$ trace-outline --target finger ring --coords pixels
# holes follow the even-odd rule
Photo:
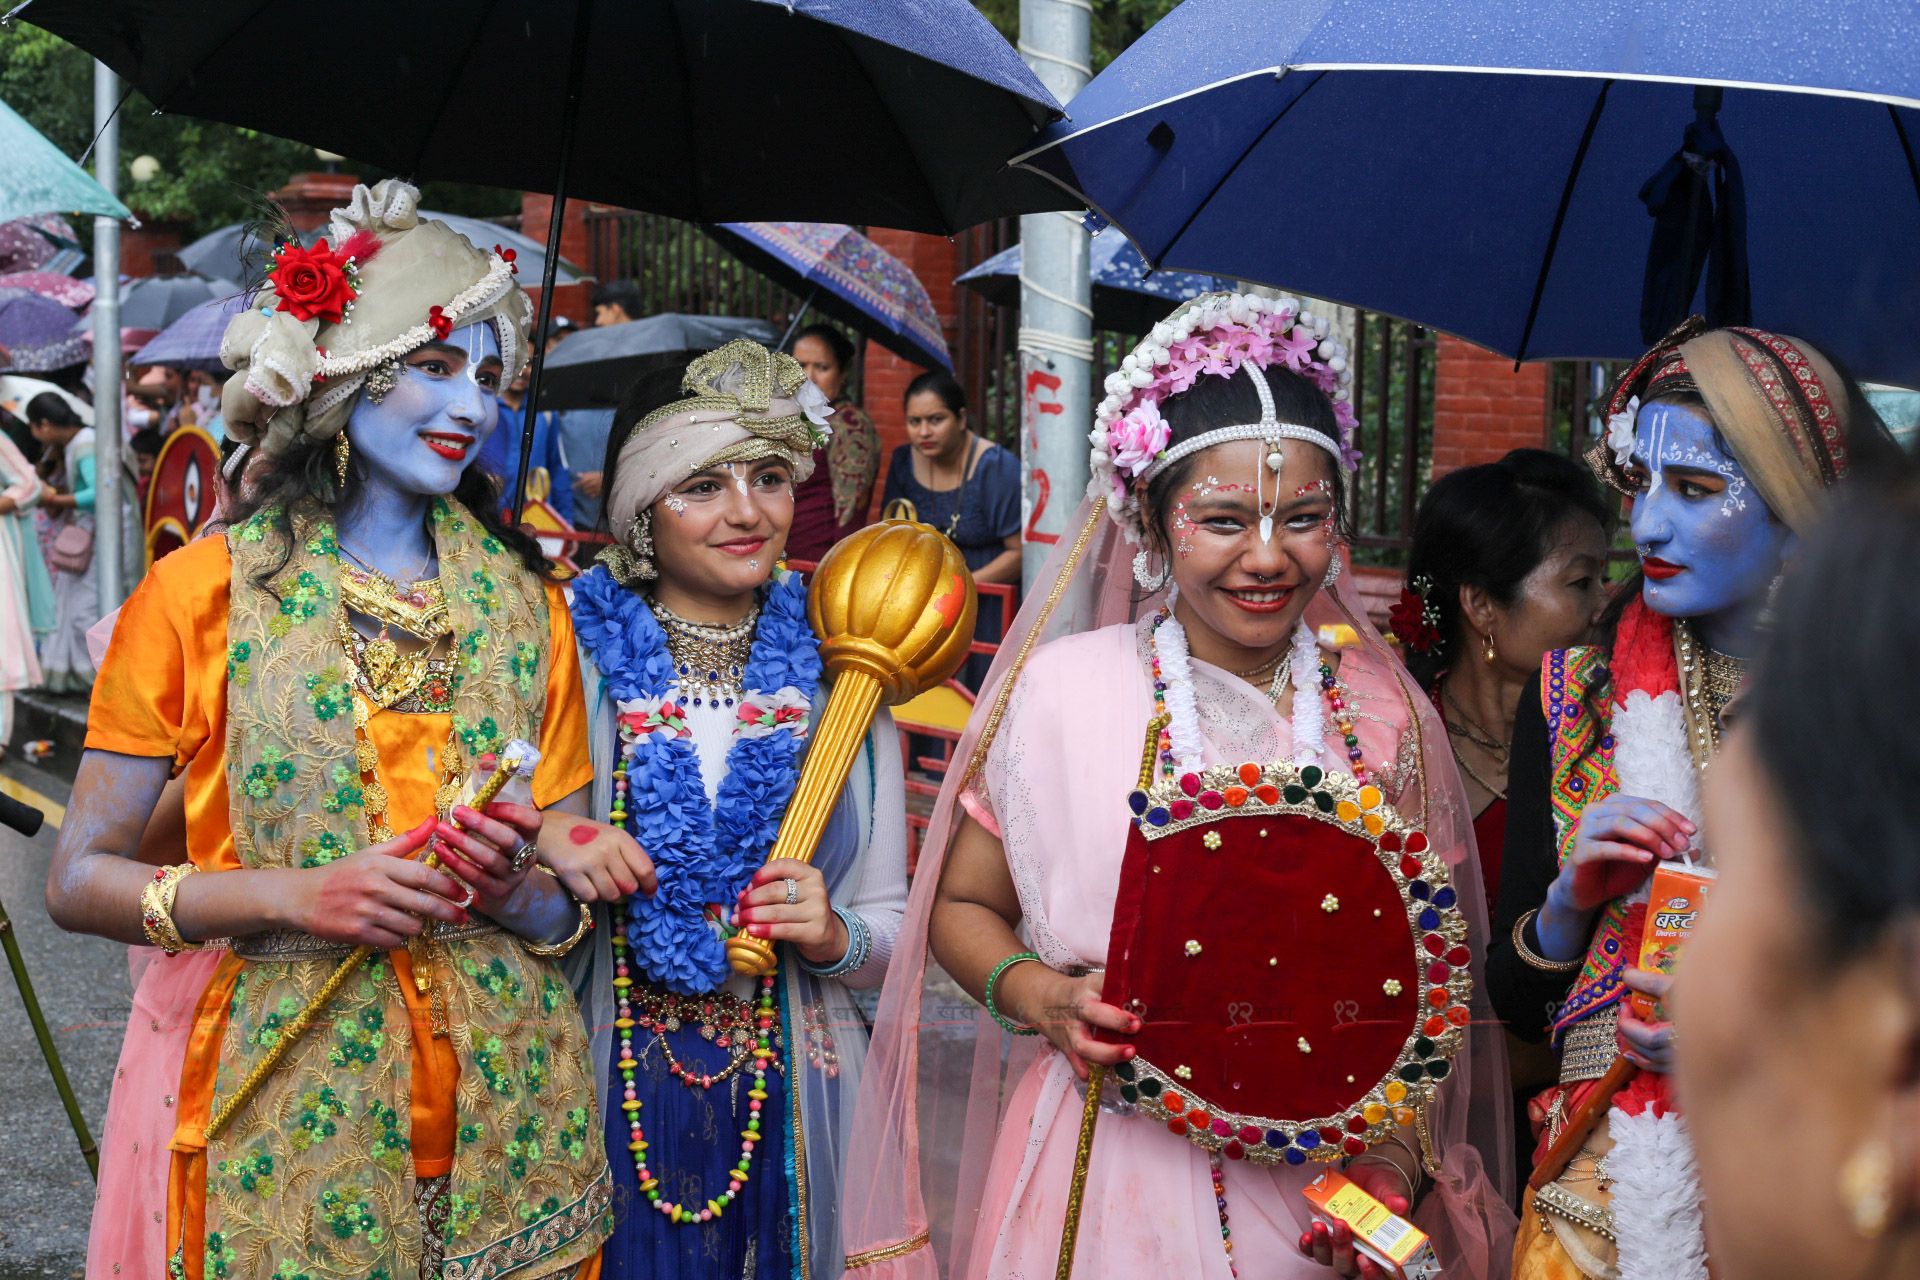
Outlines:
[[[532,843],[524,843],[515,851],[510,860],[510,870],[514,873],[518,873],[524,870],[535,858],[537,854],[536,846]]]
[[[793,878],[785,878],[786,892],[785,905],[795,905],[799,900],[799,892],[797,880]]]
[[[465,891],[465,898],[453,904],[463,909],[472,905],[476,898],[476,891],[473,886],[461,880],[460,885]]]

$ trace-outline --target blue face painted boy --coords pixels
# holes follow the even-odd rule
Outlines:
[[[498,423],[498,392],[503,380],[500,343],[491,324],[480,323],[453,330],[444,341],[429,342],[403,357],[398,378],[378,404],[362,393],[346,426],[354,457],[376,483],[409,495],[443,495],[453,492],[465,467],[477,454]]]
[[[1790,547],[1792,532],[1767,509],[1742,467],[1716,435],[1706,410],[1697,404],[1661,400],[1642,405],[1636,418],[1631,465],[1641,485],[1633,506],[1630,528],[1646,577],[1642,598],[1661,615],[1692,620],[1708,646],[1744,656],[1750,649],[1747,632]]]

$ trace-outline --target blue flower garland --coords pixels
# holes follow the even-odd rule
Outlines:
[[[704,918],[708,902],[729,907],[765,860],[798,779],[802,742],[792,733],[780,732],[757,738],[736,736],[727,754],[729,770],[710,806],[692,741],[650,735],[638,744],[628,772],[628,828],[653,861],[660,885],[653,896],[637,893],[627,903],[629,941],[643,974],[671,990],[695,996],[717,989],[731,973],[724,946]],[[678,682],[664,633],[645,601],[619,584],[600,566],[573,581],[575,628],[617,701],[666,696]],[[771,692],[791,685],[812,701],[817,693],[821,668],[817,642],[805,618],[806,589],[796,574],[768,587],[743,679],[747,691]]]

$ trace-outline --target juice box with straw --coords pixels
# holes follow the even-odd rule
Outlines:
[[[1670,975],[1676,971],[1680,949],[1688,937],[1712,889],[1716,874],[1712,869],[1686,862],[1662,862],[1652,875],[1647,914],[1643,925],[1638,958],[1638,968]],[[1668,1016],[1663,1004],[1637,991],[1631,995],[1631,1006],[1636,1016],[1644,1020],[1665,1021]]]
[[[1440,1280],[1439,1264],[1430,1239],[1411,1223],[1389,1211],[1382,1203],[1339,1172],[1329,1169],[1321,1173],[1302,1190],[1315,1221],[1346,1223],[1351,1230],[1356,1251],[1374,1262],[1393,1280]]]

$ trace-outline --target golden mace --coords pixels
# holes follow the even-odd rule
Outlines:
[[[950,678],[969,653],[977,614],[977,595],[971,575],[957,547],[932,526],[894,519],[866,527],[836,544],[818,565],[809,595],[808,620],[820,640],[823,665],[834,681],[825,709],[810,732],[813,740],[769,858],[811,859],[879,706],[900,704]],[[726,942],[733,970],[750,976],[771,973],[776,964],[772,943],[742,932]]]
[[[329,1006],[342,986],[377,949],[364,944],[348,954],[308,1004],[282,1028],[280,1038],[213,1115],[204,1129],[207,1141],[217,1137],[259,1089],[321,1013]],[[524,760],[514,749],[526,744],[511,742],[489,778],[477,790],[467,806],[481,812],[519,771]],[[424,861],[428,867],[437,868],[440,864],[436,845],[429,845]]]

